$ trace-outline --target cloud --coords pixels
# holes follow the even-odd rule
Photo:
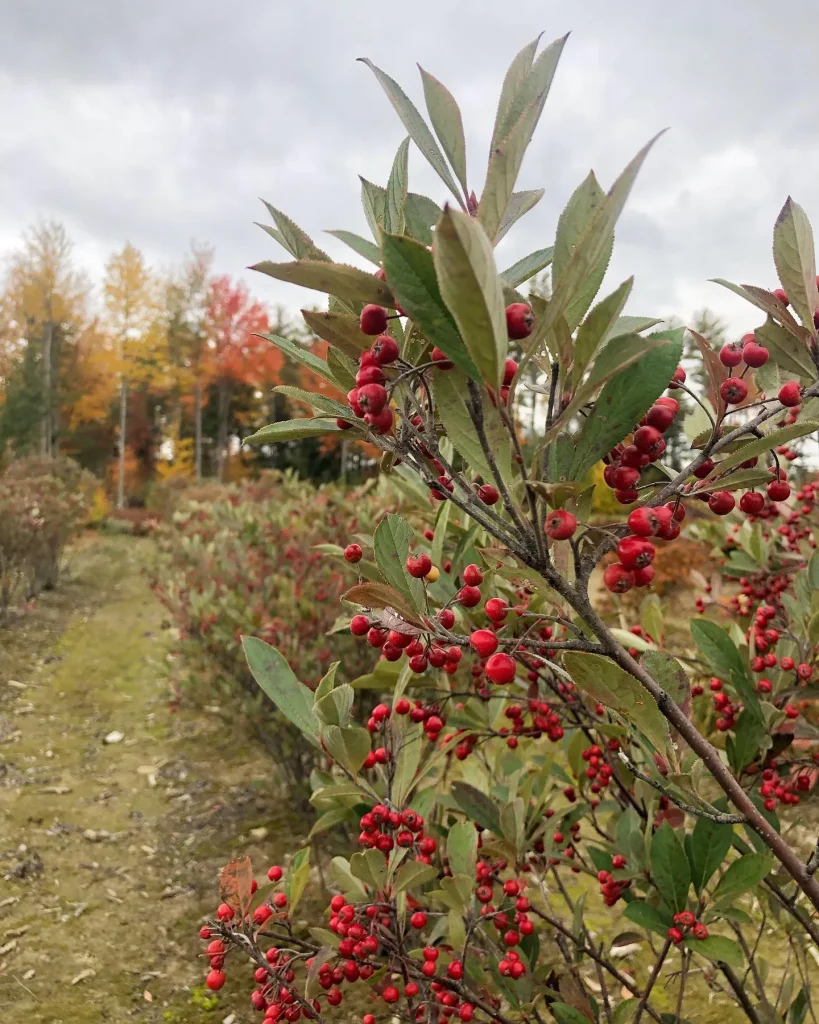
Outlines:
[[[369,55],[423,105],[415,60],[446,83],[462,104],[469,148],[470,178],[480,191],[499,87],[513,53],[543,29],[546,41],[573,29],[536,138],[522,168],[521,187],[545,187],[546,197],[503,243],[498,258],[503,265],[552,241],[559,211],[591,166],[607,186],[649,136],[670,125],[648,160],[619,226],[616,251],[604,289],[635,273],[632,312],[688,317],[696,305],[708,304],[741,332],[756,323],[755,312],[706,280],[716,276],[774,286],[770,241],[774,217],[789,192],[816,216],[819,205],[815,106],[818,32],[810,0],[781,0],[774,12],[764,0],[692,0],[676,7],[645,0],[619,4],[595,0],[573,5],[529,0],[506,6],[494,0],[415,0],[411,7],[368,0],[250,0],[232,7],[189,0],[112,4],[106,0],[78,0],[50,6],[48,19],[33,5],[3,0],[4,30],[0,38],[0,99],[4,112],[0,174],[5,199],[0,226],[0,247],[8,249],[24,226],[43,215],[64,221],[78,244],[78,257],[94,273],[127,237],[160,266],[177,260],[193,238],[215,245],[218,270],[238,274],[261,258],[286,258],[251,222],[264,217],[259,195],[285,210],[337,258],[358,262],[356,255],[321,230],[344,227],[365,234],[357,174],[384,183],[404,131],[370,72],[354,58]],[[258,295],[296,307],[317,298],[309,292],[248,275]],[[414,151],[410,162],[412,187],[442,201],[447,191]]]

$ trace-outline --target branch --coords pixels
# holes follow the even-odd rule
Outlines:
[[[723,824],[742,824],[748,822],[745,814],[735,814],[713,811],[707,811],[682,801],[659,783],[640,771],[623,750],[619,750],[618,755],[630,772],[642,781],[649,785],[672,802],[682,810],[695,816],[705,818],[713,822]]]

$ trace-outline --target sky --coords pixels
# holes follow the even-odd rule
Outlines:
[[[252,223],[267,218],[259,196],[285,211],[336,259],[368,265],[322,230],[344,228],[369,235],[360,204],[358,174],[384,185],[404,129],[369,69],[355,59],[367,56],[400,83],[423,111],[423,96],[416,62],[445,83],[460,102],[466,128],[470,185],[481,192],[498,93],[507,67],[517,51],[542,31],[543,43],[572,32],[517,187],[546,189],[546,196],[505,238],[496,252],[500,269],[533,250],[552,244],[559,212],[591,167],[606,188],[640,147],[661,128],[669,128],[648,158],[621,220],[603,294],[634,273],[636,282],[626,313],[690,320],[693,311],[707,305],[741,334],[759,322],[755,310],[707,279],[714,277],[775,288],[770,236],[777,213],[790,193],[819,224],[819,25],[812,0],[688,0],[680,5],[647,0],[468,0],[412,0],[241,0],[233,6],[208,0],[52,0],[47,5],[0,0],[3,30],[0,34],[0,257],[12,251],[25,227],[40,219],[62,220],[75,243],[77,262],[97,278],[108,255],[129,239],[158,267],[172,266],[195,240],[214,245],[217,270],[245,277],[260,299],[296,309],[319,296],[244,270],[256,261],[291,258]],[[410,187],[443,203],[447,191],[416,150],[410,152]]]

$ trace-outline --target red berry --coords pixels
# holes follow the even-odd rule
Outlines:
[[[208,974],[205,983],[208,989],[213,991],[217,991],[222,988],[225,983],[226,977],[225,973],[223,971],[213,969]]]
[[[739,504],[740,510],[748,514],[756,514],[764,507],[765,499],[763,495],[755,491],[751,491],[743,494],[740,499]]]
[[[408,557],[406,561],[406,565],[407,571],[412,578],[420,579],[426,576],[430,571],[432,567],[432,561],[428,554],[422,552]]]
[[[564,510],[554,510],[547,515],[544,524],[544,531],[551,539],[558,540],[565,540],[571,537],[575,532],[577,525],[577,521],[574,515]]]
[[[359,406],[367,413],[376,414],[380,412],[386,406],[388,399],[388,394],[386,389],[381,383],[371,383],[361,386],[358,390],[358,394],[357,398]]]
[[[447,370],[454,367],[454,363],[449,360],[445,353],[436,346],[432,350],[430,357],[431,361],[435,363],[438,368],[442,370]]]
[[[500,685],[509,683],[515,678],[516,670],[516,665],[514,659],[508,655],[503,653],[496,653],[491,656],[486,663],[485,670],[488,679],[495,684]]]
[[[660,431],[654,427],[646,425],[638,428],[635,432],[633,438],[634,445],[639,451],[650,455],[657,447],[659,443],[663,440]]]
[[[784,289],[780,288],[774,289],[772,294],[787,307],[789,304],[789,299],[787,294]]]
[[[742,354],[743,360],[750,368],[758,368],[766,364],[769,358],[769,352],[767,348],[759,345],[752,341],[745,345]]]
[[[534,324],[534,317],[531,307],[524,303],[514,303],[506,307],[506,319],[508,335],[511,339],[520,340],[526,338],[531,334]]]
[[[377,337],[370,350],[376,361],[381,365],[386,365],[395,361],[398,357],[400,353],[399,347],[397,341],[391,336],[387,334],[383,334]]]
[[[697,922],[692,928],[693,936],[697,939],[706,939],[708,936],[708,931],[707,926],[700,922]]]
[[[470,586],[478,586],[483,582],[484,576],[483,572],[480,567],[474,564],[469,564],[462,571],[461,576],[463,583]]]
[[[635,582],[634,573],[618,562],[610,565],[605,569],[603,576],[603,583],[610,592],[620,594],[627,592],[633,587]]]
[[[374,433],[381,435],[388,433],[393,426],[394,418],[393,412],[389,407],[385,407],[379,413],[375,414],[366,413],[364,417],[365,422],[371,427]]]
[[[633,510],[628,517],[627,523],[632,532],[639,537],[647,537],[652,535],[656,532],[657,522],[653,509],[644,507]]]
[[[382,997],[386,1003],[394,1003],[398,1001],[400,997],[400,994],[398,990],[395,986],[390,985],[390,986],[385,987],[382,993]]]
[[[654,427],[663,433],[670,427],[675,417],[675,411],[664,405],[655,404],[648,411],[645,418],[647,424]]]
[[[513,358],[507,358],[505,362],[503,380],[502,382],[504,386],[510,386],[518,369],[518,363]]]
[[[455,622],[455,615],[453,611],[447,608],[448,609],[442,609],[438,614],[437,618],[443,628],[447,629],[451,629]]]
[[[612,857],[612,867],[617,870],[625,869],[627,862],[626,857],[620,854],[617,854]]]
[[[404,715],[409,713],[411,708],[410,702],[407,698],[403,697],[395,702],[394,708],[395,712],[400,715]]]
[[[365,616],[360,614],[352,617],[350,624],[350,632],[355,636],[363,636],[368,632],[369,626],[369,619]]]
[[[719,353],[720,360],[724,366],[731,368],[738,366],[742,361],[743,357],[742,346],[736,343],[728,343],[722,347]]]
[[[789,485],[785,482],[780,480],[776,480],[769,483],[766,489],[767,494],[771,501],[785,501],[789,497],[791,492]]]
[[[463,965],[460,961],[454,960],[447,965],[447,975],[453,980],[457,981],[462,979],[464,971],[463,970]]]
[[[668,928],[667,934],[668,938],[675,944],[680,944],[683,939],[683,933],[679,928],[675,927]]]
[[[497,650],[498,644],[498,640],[497,636],[492,630],[486,629],[479,629],[471,633],[470,638],[470,643],[478,655],[482,658],[486,658],[493,654]]]
[[[360,545],[356,543],[351,543],[344,550],[344,558],[350,563],[354,564],[360,561],[363,556],[363,551]]]
[[[419,929],[424,928],[427,922],[427,915],[421,911],[417,911],[410,916],[410,923],[413,928]]]
[[[628,569],[642,569],[649,565],[653,560],[655,553],[654,545],[646,539],[632,536],[624,538],[618,543],[617,552],[620,563]]]
[[[503,598],[491,598],[484,604],[484,610],[488,618],[494,622],[500,622],[504,620],[508,613],[508,604]]]
[[[778,392],[778,398],[781,404],[787,407],[793,407],[799,405],[801,398],[801,391],[799,383],[794,380],[783,385]]]
[[[356,404],[359,409],[362,409],[358,399],[362,387],[372,384],[383,384],[386,378],[380,365],[376,363],[371,363],[364,365],[363,363],[357,372],[355,380],[358,391],[356,395]]]
[[[487,505],[493,505],[497,503],[500,497],[498,490],[492,485],[484,484],[478,487],[478,496],[483,503]]]
[[[724,381],[720,387],[720,395],[727,404],[738,404],[745,400],[748,390],[747,385],[743,379],[732,377]]]
[[[462,587],[457,594],[457,601],[464,607],[474,607],[481,602],[481,593],[478,587],[466,585]]]
[[[735,508],[735,500],[730,491],[717,491],[710,496],[708,503],[711,511],[718,515],[727,515]]]
[[[375,304],[368,304],[363,307],[360,316],[360,328],[362,332],[368,335],[380,335],[386,330],[387,324],[387,314],[384,308]]]
[[[217,909],[217,917],[220,921],[231,920],[235,915],[235,911],[227,903],[221,903]]]

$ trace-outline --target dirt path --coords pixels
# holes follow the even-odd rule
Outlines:
[[[218,867],[237,853],[250,853],[259,869],[297,848],[302,822],[287,813],[263,754],[216,710],[169,710],[167,679],[168,634],[162,627],[163,614],[140,571],[152,552],[150,541],[123,537],[92,537],[72,553],[65,581],[24,619],[0,631],[0,1005],[4,1024],[79,1024],[129,1020],[173,1024],[226,1018],[239,1005],[236,1022],[249,1019],[238,978],[215,999],[201,985],[204,972],[197,962],[199,920],[214,907]]]

